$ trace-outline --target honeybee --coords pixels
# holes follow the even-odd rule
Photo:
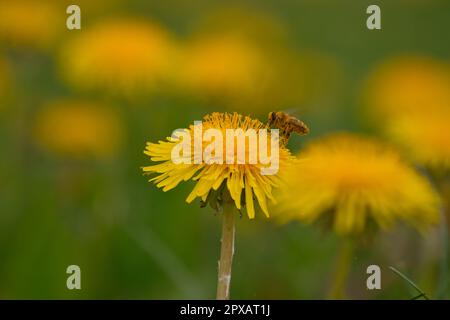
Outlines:
[[[289,139],[292,132],[302,135],[308,134],[310,130],[304,122],[286,113],[282,112],[270,112],[268,116],[268,124],[270,127],[274,127],[280,130],[280,134],[282,142],[286,143]]]

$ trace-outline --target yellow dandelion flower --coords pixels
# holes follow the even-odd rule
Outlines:
[[[192,39],[185,48],[181,57],[182,65],[178,82],[182,89],[196,97],[213,101],[226,107],[237,108],[245,110],[268,110],[273,104],[289,106],[310,104],[308,102],[318,97],[318,91],[323,97],[323,92],[330,90],[339,72],[333,59],[315,53],[301,54],[280,40],[276,45],[271,41],[264,42],[259,39],[250,38],[245,32],[239,33],[232,26],[230,29],[203,33]]]
[[[196,122],[187,129],[178,132],[184,138],[174,135],[156,144],[148,143],[144,153],[150,156],[151,160],[160,163],[142,168],[145,174],[158,174],[149,180],[165,191],[175,188],[181,181],[194,180],[196,184],[186,201],[191,202],[197,197],[201,198],[203,204],[209,203],[215,209],[221,208],[223,218],[221,248],[218,272],[217,299],[229,299],[229,293],[234,246],[235,231],[234,227],[235,211],[245,205],[249,219],[255,218],[255,199],[266,216],[269,216],[268,201],[276,202],[272,191],[280,186],[279,172],[284,171],[293,160],[290,153],[280,141],[277,135],[278,131],[268,131],[268,125],[250,117],[237,114],[221,113],[216,112],[204,117],[202,121]],[[268,164],[261,155],[267,152],[270,147],[270,157],[275,156],[278,169],[270,174],[264,174]],[[174,153],[180,145],[184,146],[182,158],[175,161],[173,157]],[[215,151],[210,153],[212,161],[204,161],[201,155],[208,154],[212,144]],[[215,132],[213,141],[204,138],[208,132]],[[230,132],[242,132],[241,136],[229,135]],[[254,139],[246,135],[250,133],[258,132]],[[259,158],[255,161],[250,160],[257,154]],[[292,129],[286,129],[287,137]],[[222,160],[226,154],[226,163]],[[261,153],[264,148],[265,152]]]
[[[196,98],[203,99],[226,108],[244,110],[253,112],[270,111],[275,104],[283,109],[289,109],[293,106],[317,104],[316,100],[321,99],[333,91],[340,75],[338,65],[333,58],[309,50],[300,52],[292,48],[288,30],[284,24],[273,16],[250,7],[233,5],[220,7],[212,11],[197,23],[195,33],[182,52],[182,62],[178,79],[180,87]]]
[[[410,112],[422,112],[429,114],[437,110],[444,108],[449,109],[450,97],[450,68],[448,64],[442,62],[428,57],[416,56],[400,56],[387,61],[378,67],[369,78],[366,93],[367,102],[371,107],[374,112],[385,119],[400,114],[401,116]]]
[[[252,95],[257,88],[255,84],[262,78],[260,76],[263,69],[263,57],[257,48],[251,44],[235,36],[228,35],[224,36],[213,35],[194,40],[187,48],[184,55],[184,67],[182,73],[182,80],[187,87],[206,96],[216,96],[235,99]]]
[[[251,164],[247,162],[243,164],[231,163],[215,164],[193,164],[194,157],[192,153],[192,164],[174,164],[171,158],[172,149],[178,142],[170,137],[165,141],[159,141],[159,143],[148,143],[145,152],[154,161],[162,163],[142,168],[144,172],[149,174],[154,173],[159,174],[150,180],[165,191],[175,188],[180,182],[192,179],[196,181],[196,185],[186,200],[189,204],[198,197],[204,202],[215,198],[224,187],[228,191],[236,207],[240,210],[244,201],[249,219],[253,219],[255,215],[254,197],[265,215],[269,216],[267,201],[275,202],[273,195],[273,189],[279,186],[280,182],[278,174],[272,175],[261,175],[261,168],[267,165],[259,163]],[[258,120],[246,116],[244,117],[236,113],[213,113],[204,117],[202,123],[203,131],[211,128],[220,130],[225,137],[227,129],[262,129],[268,127]],[[279,148],[279,172],[283,171],[292,159],[289,150],[283,146]],[[190,126],[188,131],[192,138],[195,126]],[[210,143],[203,142],[202,147],[202,153]],[[249,159],[249,148],[246,148],[246,159]],[[271,136],[266,136],[269,141]],[[225,148],[222,154],[226,154]],[[224,141],[223,146],[227,146]],[[234,153],[233,157],[238,156]],[[233,144],[237,146],[237,142]]]
[[[401,146],[414,161],[435,169],[444,169],[450,167],[450,137],[447,133],[447,125],[450,120],[450,68],[448,64],[426,57],[405,56],[394,59],[379,67],[369,81],[367,98],[377,123],[382,123],[381,130],[389,139]]]
[[[104,22],[84,32],[78,37],[69,43],[63,51],[61,63],[66,78],[76,86],[86,89],[103,89],[126,95],[157,90],[163,85],[172,74],[176,53],[176,47],[171,37],[162,27],[152,23],[126,20],[115,20]]]
[[[394,118],[386,124],[385,129],[388,136],[395,142],[402,146],[406,153],[410,156],[412,160],[429,168],[440,170],[446,170],[450,169],[450,136],[448,127],[450,122],[450,107],[448,111],[432,112],[428,114],[416,113],[412,113],[408,115],[400,116]]]
[[[12,1],[2,0],[0,3],[0,39],[3,39],[7,43],[14,46],[25,46],[40,49],[49,49],[55,42],[62,29],[64,31],[65,8],[59,8],[54,1],[36,0],[20,0]]]
[[[216,100],[224,106],[239,107],[239,109],[259,108],[263,104],[272,105],[266,98],[271,96],[273,92],[267,93],[268,88],[273,81],[273,73],[277,68],[271,66],[277,63],[276,59],[269,61],[268,52],[283,42],[285,34],[285,30],[281,24],[271,17],[255,10],[238,6],[225,6],[211,12],[197,23],[195,35],[188,43],[183,52],[183,62],[179,80],[183,88],[197,97]]]
[[[91,102],[66,100],[61,100],[49,103],[39,112],[36,118],[35,131],[35,135],[38,143],[44,148],[56,153],[80,156],[88,156],[92,155],[101,157],[113,154],[119,146],[123,135],[123,129],[120,121],[118,115],[109,109]]]
[[[340,134],[312,143],[300,156],[298,163],[292,169],[286,171],[286,188],[280,200],[283,219],[297,219],[309,223],[319,220],[329,222],[340,235],[358,234],[364,231],[372,221],[382,229],[390,227],[398,220],[404,220],[420,230],[438,221],[439,198],[426,179],[418,174],[414,169],[403,162],[395,151],[373,140],[347,134]]]

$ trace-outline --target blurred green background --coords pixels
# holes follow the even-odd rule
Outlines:
[[[448,64],[449,54],[450,2],[446,0],[376,1],[381,8],[382,30],[369,31],[366,27],[366,9],[373,1],[292,0],[268,1],[167,0],[163,1],[72,1],[81,7],[82,29],[69,31],[65,26],[67,1],[2,1],[0,9],[0,298],[106,299],[205,299],[214,298],[220,234],[220,216],[196,203],[189,205],[184,202],[193,185],[190,181],[165,194],[147,181],[140,168],[150,162],[143,152],[146,142],[163,139],[175,129],[185,127],[209,112],[235,111],[265,120],[269,111],[290,110],[311,126],[311,135],[291,140],[291,149],[297,151],[310,140],[331,132],[344,130],[377,135],[383,121],[373,124],[364,109],[364,95],[367,79],[380,64],[396,56],[423,56]],[[231,296],[237,299],[323,299],[330,285],[338,240],[332,233],[296,223],[278,225],[260,215],[252,222],[244,215],[238,222]],[[387,266],[394,266],[403,271],[430,293],[437,292],[442,244],[437,233],[422,237],[412,229],[398,227],[390,232],[379,234],[374,241],[354,254],[348,286],[348,297],[363,299],[407,299],[413,296],[407,285],[389,270]],[[367,291],[366,286],[366,267],[377,263],[382,269],[382,290]],[[80,265],[82,274],[82,290],[69,291],[66,287],[66,267],[72,264]],[[159,38],[148,50],[157,62],[139,61],[139,39]],[[120,27],[129,26],[133,36],[108,34],[108,27],[98,30],[102,23]],[[218,62],[214,45],[219,45],[225,63]],[[115,57],[122,47],[131,48],[125,57]],[[203,43],[210,50],[198,58]],[[216,61],[218,71],[207,72]],[[224,38],[234,39],[228,44],[220,40]],[[227,60],[226,52],[236,55]]]

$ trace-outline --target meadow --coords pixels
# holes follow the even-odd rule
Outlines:
[[[68,1],[34,0],[0,1],[0,299],[215,299],[219,272],[226,277],[232,264],[217,268],[221,250],[222,224],[225,207],[232,212],[235,235],[231,283],[222,283],[223,294],[229,288],[232,299],[449,299],[450,157],[450,81],[449,52],[450,3],[445,0],[377,1],[381,11],[381,29],[366,28],[368,1],[297,0],[269,1],[167,0],[163,1],[121,0],[74,1],[81,9],[81,30],[66,28]],[[255,168],[201,167],[191,163],[181,168],[166,162],[172,132],[201,120],[206,128],[261,128],[268,123],[269,112],[282,111],[303,121],[310,129],[307,135],[290,134],[280,148],[280,169],[274,176],[260,177]],[[66,285],[70,265],[81,267],[81,289],[69,290]],[[367,289],[368,266],[380,267],[381,288]],[[423,291],[423,295],[390,267],[399,271]],[[300,161],[288,171],[291,156]],[[278,177],[286,183],[278,187]]]

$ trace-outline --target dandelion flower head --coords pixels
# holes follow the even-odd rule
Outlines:
[[[443,62],[426,57],[400,57],[382,65],[371,79],[370,93],[367,97],[370,101],[371,109],[382,132],[391,140],[401,146],[408,156],[416,162],[433,169],[444,170],[450,168],[450,137],[447,126],[450,121],[450,66]]]
[[[374,140],[346,134],[338,134],[313,143],[302,152],[297,164],[286,171],[286,185],[280,200],[280,212],[283,212],[282,219],[298,219],[307,223],[318,221],[325,222],[339,234],[344,235],[361,233],[370,225],[385,229],[392,226],[397,220],[403,220],[421,230],[438,221],[439,198],[425,178],[420,175],[411,167],[402,161],[396,152]]]
[[[434,112],[426,115],[414,113],[397,118],[386,126],[385,130],[388,136],[395,142],[399,144],[412,160],[431,169],[446,172],[450,167],[450,135],[448,127],[450,122],[450,105],[448,110],[442,110],[439,112]]]
[[[366,97],[373,111],[383,118],[389,118],[398,115],[403,115],[411,112],[415,113],[420,112],[427,114],[449,107],[448,104],[450,100],[450,66],[444,62],[433,59],[429,57],[415,56],[400,56],[387,61],[382,64],[373,72],[368,81],[368,85],[366,91]]]
[[[209,164],[174,164],[171,159],[171,151],[178,142],[169,137],[166,141],[160,141],[156,143],[148,143],[144,153],[150,157],[152,161],[161,163],[150,166],[144,167],[143,171],[148,174],[158,174],[149,180],[165,191],[175,188],[180,182],[190,180],[196,181],[196,185],[186,200],[188,204],[198,197],[204,202],[216,198],[223,189],[227,190],[238,209],[245,205],[247,213],[250,219],[255,217],[254,197],[265,215],[269,216],[267,201],[276,202],[272,191],[280,185],[279,174],[269,175],[262,175],[260,170],[263,165],[259,163],[253,164],[246,163],[242,164],[219,164],[215,163]],[[204,117],[202,124],[204,129],[214,128],[223,132],[227,129],[263,129],[267,126],[256,119],[234,113],[216,113]],[[279,147],[279,172],[283,171],[292,161],[291,153],[283,146]],[[188,130],[193,137],[194,126],[190,126]],[[206,144],[203,144],[201,149],[205,150]],[[267,134],[268,144],[271,137]]]
[[[168,33],[161,27],[153,23],[125,20],[117,20],[105,21],[84,32],[67,45],[62,54],[62,68],[67,79],[76,86],[87,89],[100,89],[119,93],[127,96],[136,93],[159,90],[161,86],[166,84],[167,79],[172,73],[176,51],[176,46]]]
[[[4,40],[9,44],[13,46],[22,46],[45,50],[50,48],[58,38],[60,30],[64,27],[64,11],[59,12],[59,9],[64,10],[64,8],[59,8],[54,1],[40,0],[16,0],[14,1],[0,0],[0,39]]]
[[[92,102],[69,100],[57,100],[49,103],[42,108],[37,115],[35,127],[35,134],[38,144],[46,149],[59,154],[75,156],[92,156],[103,157],[112,155],[118,148],[121,142],[123,134],[123,129],[118,116],[110,109]]]
[[[192,41],[185,50],[182,76],[182,80],[186,87],[194,92],[210,97],[221,97],[231,99],[245,98],[250,95],[256,90],[255,83],[257,83],[263,68],[263,57],[257,48],[250,43],[239,37],[230,35],[221,36],[217,34],[211,34]]]

